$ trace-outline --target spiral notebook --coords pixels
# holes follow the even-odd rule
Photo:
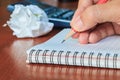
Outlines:
[[[80,44],[77,39],[69,38],[66,42],[62,43],[61,42],[64,38],[64,36],[71,30],[69,29],[63,29],[63,30],[47,41],[41,44],[34,46],[28,50],[27,51],[27,58],[26,62],[29,63],[39,63],[52,64],[67,65],[84,66],[96,67],[113,68],[120,68],[120,36],[111,36],[104,39],[95,44],[90,44],[84,45],[86,44]]]

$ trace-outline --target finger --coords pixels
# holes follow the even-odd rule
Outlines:
[[[76,38],[78,38],[80,34],[81,33],[76,33],[71,37]]]
[[[71,25],[77,17],[81,15],[80,14],[89,6],[93,4],[91,3],[94,1],[90,0],[79,0],[78,7],[71,21]]]
[[[78,38],[80,43],[83,44],[87,44],[89,40],[89,31],[84,31],[86,32],[83,32],[79,34],[79,38]]]
[[[84,9],[93,4],[93,0],[79,0],[78,7],[78,9],[83,8]]]
[[[114,27],[115,34],[116,34],[120,35],[120,25],[116,24],[117,23],[112,23]]]
[[[114,34],[115,34],[115,33],[112,23],[107,23],[100,25],[97,27],[95,28],[97,29],[95,29],[90,33],[89,38],[89,43],[95,43],[106,37],[110,36]]]
[[[120,14],[120,9],[117,8],[119,8],[118,5],[115,4],[115,2],[111,2],[113,1],[103,4],[99,4],[88,7],[84,12],[81,13],[83,14],[79,15],[81,16],[77,18],[80,18],[76,20],[79,20],[75,22],[80,24],[75,24],[75,23],[71,26],[76,30],[81,32],[82,31],[90,30],[89,29],[94,27],[97,23],[110,22],[119,22],[120,24],[120,19],[118,19],[119,17],[118,18],[119,15],[117,14]],[[114,9],[116,8],[119,10]],[[111,6],[112,5],[114,6]]]
[[[90,6],[98,2],[100,0],[79,0],[78,7],[79,10],[80,8],[84,10],[89,6]]]

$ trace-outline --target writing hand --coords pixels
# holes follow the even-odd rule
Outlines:
[[[95,43],[104,38],[108,36],[116,34],[120,34],[120,8],[119,10],[120,4],[119,6],[120,0],[113,0],[106,2],[108,3],[102,4],[95,4],[99,1],[97,0],[80,0],[78,6],[78,7],[73,18],[71,22],[71,27],[72,27],[81,33],[77,33],[72,37],[77,38],[79,38],[79,42],[84,44],[89,43]]]

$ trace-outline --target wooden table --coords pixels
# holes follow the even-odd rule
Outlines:
[[[35,45],[44,42],[53,36],[61,30],[57,29],[52,29],[54,30],[50,33],[44,36],[36,38],[27,38],[21,39],[17,38],[11,34],[13,33],[11,29],[8,28],[10,27],[3,27],[2,25],[9,19],[10,13],[6,10],[6,6],[10,3],[18,1],[19,0],[1,0],[0,9],[0,47],[0,80],[120,80],[120,70],[110,69],[92,68],[87,67],[71,66],[52,65],[42,64],[27,64],[26,61],[26,50]],[[65,8],[75,9],[77,6],[77,2],[71,3],[65,4],[67,3],[60,3],[55,0],[42,0],[40,1],[44,1],[55,6],[57,6]],[[70,6],[75,5],[76,5],[74,8]]]

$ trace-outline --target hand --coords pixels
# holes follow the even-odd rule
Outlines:
[[[120,7],[119,3],[120,5],[120,0],[113,0],[106,2],[108,3],[102,4],[95,4],[99,1],[97,0],[80,0],[78,6],[77,10],[76,11],[70,24],[71,24],[71,28],[72,27],[81,33],[77,33],[72,37],[77,38],[79,38],[79,42],[83,44],[91,43],[95,43],[104,38],[112,35],[119,34],[120,34]]]

